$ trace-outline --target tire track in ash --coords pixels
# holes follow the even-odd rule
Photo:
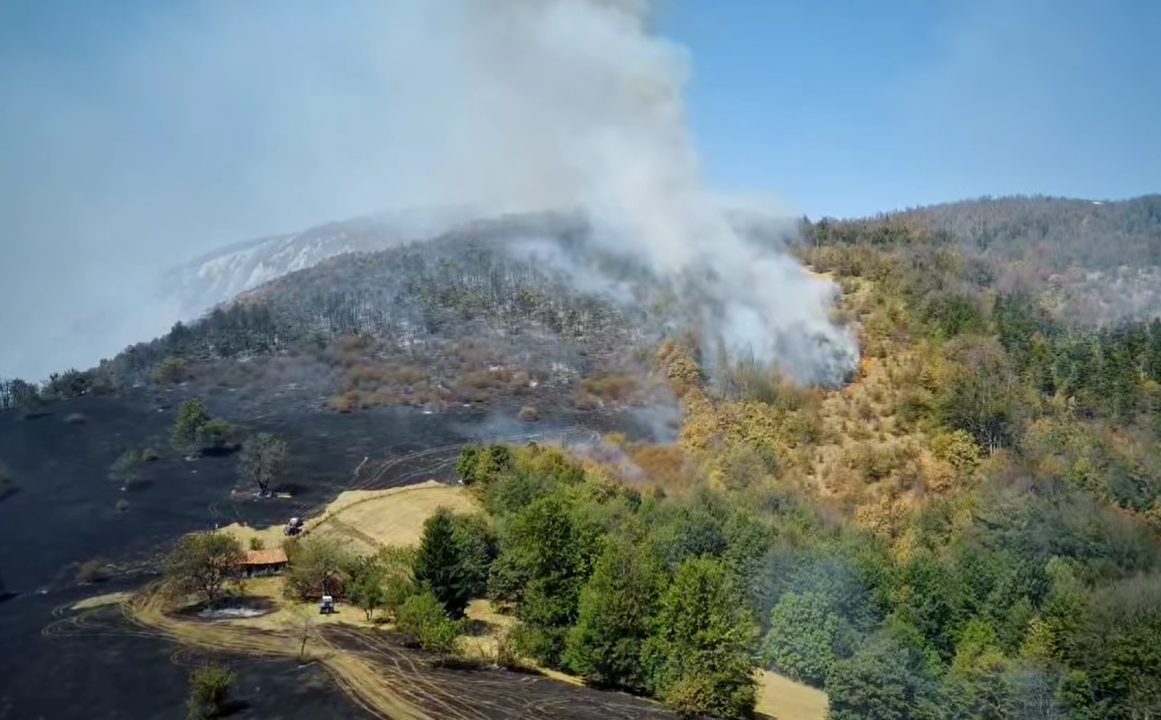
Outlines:
[[[173,614],[169,610],[169,604],[159,592],[161,585],[156,583],[149,586],[121,606],[131,628],[178,643],[186,648],[215,653],[223,653],[257,659],[300,658],[300,640],[294,633],[262,629],[227,623],[203,622]],[[316,641],[310,654],[336,681],[353,702],[373,716],[387,720],[433,720],[437,719],[409,701],[399,690],[394,678],[384,677],[364,660],[346,651],[330,648],[328,643]],[[190,655],[177,653],[171,658],[180,663],[187,662]]]
[[[368,662],[385,676],[389,676],[402,695],[412,702],[434,712],[438,712],[439,717],[451,720],[489,720],[489,716],[468,708],[462,708],[456,701],[458,693],[454,694],[439,685],[430,675],[423,673],[413,657],[408,656],[384,643],[362,633],[348,631],[344,628],[330,628],[328,634],[333,637],[324,639],[330,647],[353,654]]]
[[[460,670],[430,666],[431,657],[405,648],[389,634],[327,624],[318,628],[308,653],[331,676],[353,703],[381,720],[535,720],[548,717],[575,720],[672,720],[674,716],[650,701],[581,688],[532,675],[499,670]],[[105,606],[71,615],[69,606],[60,606],[53,611],[58,620],[43,631],[46,636],[60,637],[76,632],[104,632],[166,640],[179,644],[169,657],[179,667],[195,667],[207,658],[224,652],[234,658],[231,662],[261,663],[299,657],[300,641],[296,633],[261,629],[231,623],[207,622],[171,613],[163,596],[158,594],[160,584],[154,583],[117,606]]]
[[[619,693],[608,693],[565,684],[539,676],[494,669],[461,670],[429,667],[424,656],[401,647],[388,636],[352,628],[333,626],[326,629],[327,640],[332,646],[357,655],[376,668],[396,686],[405,687],[408,699],[429,711],[456,720],[530,720],[550,717],[601,720],[670,720],[674,715],[653,701],[638,699]]]
[[[599,440],[601,433],[591,428],[580,424],[561,430],[514,434],[487,439],[477,436],[472,437],[466,440],[416,451],[387,459],[372,470],[368,477],[360,481],[356,469],[356,483],[351,489],[365,490],[372,489],[386,489],[402,486],[424,472],[433,472],[439,469],[445,469],[455,464],[463,448],[470,445],[498,443],[516,444],[521,442],[540,441],[550,438],[565,442],[571,434],[582,433],[585,440],[591,442]],[[428,465],[414,471],[384,482],[382,478],[402,464],[411,464],[418,460],[430,461]],[[434,456],[444,456],[433,463],[429,460]]]
[[[41,635],[46,638],[53,639],[82,636],[112,636],[155,637],[154,633],[137,628],[127,627],[117,605],[108,605],[78,610],[73,609],[75,603],[67,603],[55,607],[51,614],[54,619],[41,630]]]

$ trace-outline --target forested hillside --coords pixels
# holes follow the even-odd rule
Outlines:
[[[1049,291],[1045,300],[1060,314],[1084,323],[1105,323],[1156,316],[1161,310],[1161,195],[1149,195],[1123,201],[1105,202],[1036,196],[988,198],[910,209],[857,222],[819,221],[820,234],[862,232],[866,241],[878,244],[907,229],[922,230],[937,243],[956,243],[970,256],[990,265],[995,275],[989,280],[997,287],[1007,289],[1022,287]]]
[[[1133,720],[1157,716],[1161,692],[1161,321],[1144,310],[1123,313],[1110,269],[1125,265],[1143,299],[1154,291],[1142,281],[1161,253],[1156,197],[1111,205],[1019,198],[931,208],[858,221],[805,223],[797,254],[844,290],[834,315],[859,335],[863,359],[860,373],[841,389],[801,388],[756,363],[701,356],[674,290],[631,263],[617,262],[586,246],[560,218],[556,244],[499,249],[478,232],[376,254],[345,256],[264,286],[200,323],[131,349],[93,372],[58,376],[40,397],[113,390],[135,382],[256,382],[292,362],[327,387],[334,410],[351,411],[383,404],[478,402],[551,380],[592,405],[652,402],[634,389],[662,382],[684,411],[679,440],[672,444],[634,443],[615,435],[580,459],[542,448],[471,448],[459,470],[488,508],[487,551],[472,551],[474,590],[509,608],[518,620],[514,651],[600,684],[650,694],[686,711],[742,718],[754,707],[753,668],[766,667],[827,690],[834,720],[1053,718]],[[11,403],[33,403],[38,389],[20,384],[6,390]]]
[[[823,230],[804,254],[816,269],[835,273],[847,292],[841,314],[861,328],[866,357],[861,378],[840,393],[797,389],[754,367],[738,366],[728,378],[708,379],[692,348],[671,342],[657,355],[657,365],[687,409],[677,446],[636,445],[613,437],[600,462],[571,465],[541,450],[465,452],[460,474],[481,493],[497,532],[498,553],[484,573],[492,599],[511,604],[521,624],[513,640],[522,652],[598,683],[656,695],[686,711],[741,718],[754,703],[749,665],[765,666],[827,690],[835,720],[919,718],[1145,718],[1161,706],[1161,456],[1161,321],[1083,328],[1054,317],[1031,291],[1000,291],[971,251],[922,231],[855,223]]]

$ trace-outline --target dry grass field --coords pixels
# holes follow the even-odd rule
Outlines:
[[[827,716],[828,700],[824,692],[796,682],[770,671],[761,671],[759,675],[759,689],[756,709],[757,715],[778,720],[822,720]]]
[[[356,490],[343,492],[319,514],[305,523],[306,534],[338,536],[356,552],[371,553],[384,546],[397,545],[413,545],[418,542],[425,521],[440,507],[446,507],[459,514],[477,510],[475,502],[463,488],[447,486],[433,480],[406,487],[372,491]],[[256,538],[266,548],[280,547],[285,537],[282,526],[259,528],[235,523],[224,527],[222,531],[233,534],[247,549]]]

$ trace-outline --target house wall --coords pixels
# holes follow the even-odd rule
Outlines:
[[[282,574],[288,567],[284,564],[278,565],[260,565],[246,566],[244,573],[246,577],[262,577]]]

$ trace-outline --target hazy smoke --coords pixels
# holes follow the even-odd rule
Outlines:
[[[697,154],[685,120],[682,93],[687,76],[687,57],[680,48],[647,32],[648,2],[584,0],[451,0],[426,6],[422,14],[438,28],[417,45],[408,67],[433,68],[420,74],[427,87],[454,89],[458,107],[455,138],[471,138],[456,156],[453,174],[487,173],[502,205],[516,207],[529,202],[541,207],[580,204],[590,213],[609,249],[630,250],[664,274],[686,278],[697,287],[710,340],[765,361],[779,361],[801,381],[833,380],[857,360],[856,344],[828,318],[832,287],[808,279],[792,259],[743,241],[726,220],[720,205],[700,183]],[[502,149],[507,158],[479,166],[473,148]]]
[[[29,56],[0,71],[14,101],[0,112],[6,164],[0,178],[13,188],[0,202],[0,233],[14,249],[0,268],[5,349],[0,349],[0,373],[41,374],[65,364],[84,365],[165,329],[176,318],[142,290],[163,268],[232,241],[304,229],[313,224],[396,208],[455,205],[486,213],[584,207],[609,248],[632,252],[659,272],[695,278],[709,335],[768,359],[780,359],[802,380],[828,378],[855,358],[855,344],[827,320],[829,288],[807,279],[791,259],[745,243],[733,232],[699,181],[698,159],[685,121],[682,96],[690,61],[683,49],[648,32],[649,2],[630,0],[350,0],[331,4],[294,0],[209,0],[200,3],[134,4],[117,11],[140,17],[53,15],[53,22],[74,22],[87,43],[69,45],[68,28],[50,27],[20,51]],[[71,334],[81,311],[99,310],[111,325],[102,333]],[[64,81],[42,66],[55,57],[76,60]],[[22,309],[50,285],[54,298],[30,313]]]

